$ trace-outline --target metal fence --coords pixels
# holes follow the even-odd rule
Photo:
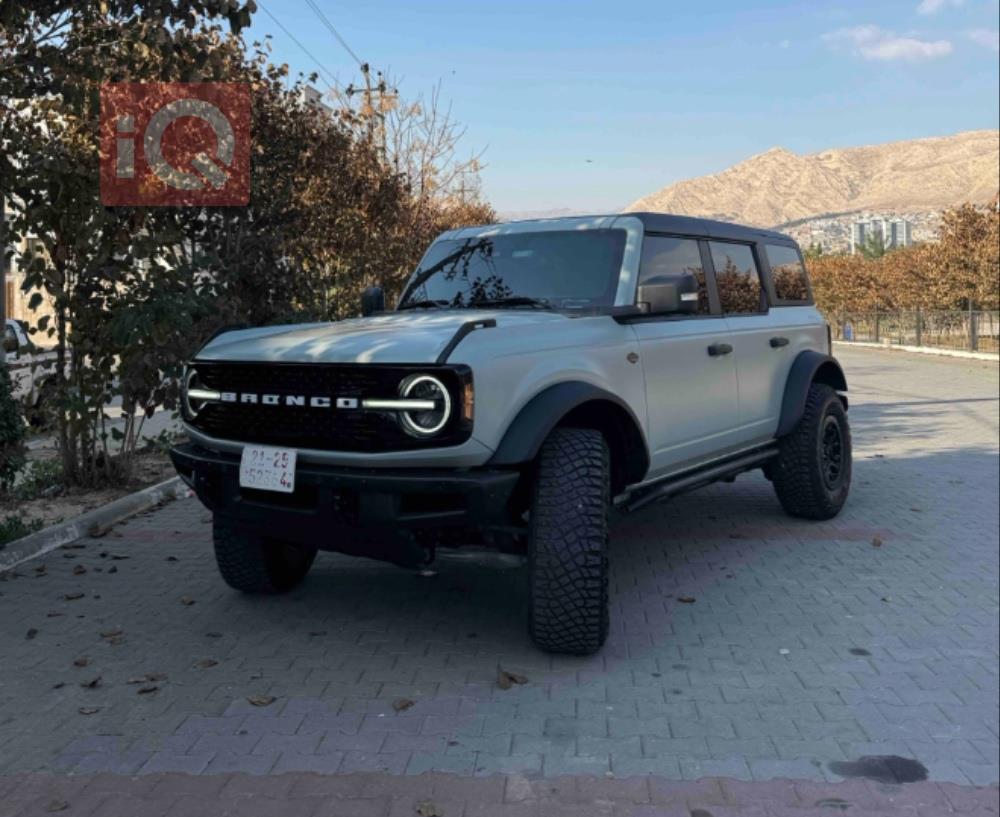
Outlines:
[[[870,342],[888,345],[901,345],[996,353],[1000,350],[1000,311],[918,311],[851,313],[828,317],[836,340]]]

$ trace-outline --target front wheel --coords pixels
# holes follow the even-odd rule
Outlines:
[[[216,515],[213,519],[213,531],[214,549],[217,565],[223,579],[230,587],[247,593],[272,594],[288,592],[299,584],[307,574],[315,558],[317,550],[239,529],[228,520]]]
[[[536,645],[549,652],[584,655],[596,652],[606,640],[609,626],[608,595],[608,516],[610,501],[610,455],[605,439],[599,431],[588,429],[556,428],[541,448],[530,515],[529,538],[529,632]]]
[[[803,416],[793,431],[780,440],[778,457],[770,463],[774,487],[778,498],[785,511],[792,516],[817,520],[830,519],[838,514],[846,501],[850,487],[852,467],[852,449],[850,431],[843,402],[829,385],[813,383],[810,387]]]

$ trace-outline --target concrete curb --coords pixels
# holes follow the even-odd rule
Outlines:
[[[995,362],[1000,361],[1000,355],[995,353],[977,352],[905,345],[898,345],[869,342],[845,341],[835,341],[833,345],[847,348],[854,347],[876,349],[886,351],[897,351],[970,359],[990,361]]]
[[[19,565],[87,535],[94,529],[105,529],[125,519],[159,505],[185,496],[189,490],[178,476],[120,498],[65,522],[57,524],[9,543],[0,552],[0,572],[12,569]]]

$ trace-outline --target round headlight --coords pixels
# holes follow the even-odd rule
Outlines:
[[[196,391],[202,387],[196,370],[192,368],[186,370],[182,382],[181,395],[183,408],[186,416],[192,419],[196,417],[198,413],[205,404],[205,401],[200,401],[192,398],[190,394],[192,390]]]
[[[400,419],[405,430],[412,435],[422,437],[434,435],[442,430],[451,416],[452,405],[448,390],[441,381],[430,375],[414,375],[405,379],[400,386],[400,396],[406,399],[435,401],[436,407],[430,410],[408,411],[400,411]]]

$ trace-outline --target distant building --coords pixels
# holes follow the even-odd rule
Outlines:
[[[333,108],[327,105],[323,101],[323,93],[311,86],[306,85],[302,87],[300,92],[303,102],[311,107],[331,115],[333,114]]]
[[[909,220],[901,218],[894,219],[870,219],[854,221],[851,228],[850,250],[851,254],[858,252],[871,240],[880,240],[885,249],[896,249],[908,246],[913,243],[912,234],[912,226]]]

